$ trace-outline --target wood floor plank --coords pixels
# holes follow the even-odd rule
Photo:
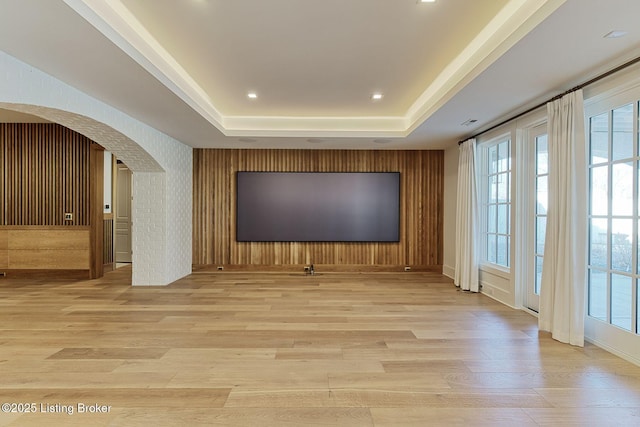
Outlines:
[[[606,407],[615,407],[640,408],[640,385],[636,384],[632,389],[627,386],[622,386],[618,388],[552,388],[536,389],[536,392],[547,400],[555,407],[560,408],[582,407],[583,408]]]
[[[196,426],[222,426],[231,427],[248,426],[275,427],[325,426],[346,427],[373,427],[373,421],[369,410],[365,408],[221,408],[204,412],[192,409],[150,412],[132,410],[123,411],[114,418],[108,425],[118,427],[147,427],[152,425],[156,427],[172,427],[185,425]]]
[[[231,392],[224,407],[261,408],[332,408],[337,406],[332,392],[328,389],[312,390],[298,389],[296,390],[263,390],[257,391],[235,390]]]
[[[452,388],[463,389],[483,388],[481,389],[504,388],[517,389],[564,388],[583,387],[591,389],[608,389],[616,387],[618,380],[612,375],[597,373],[538,372],[510,373],[451,373],[444,375]],[[633,386],[640,388],[640,382],[636,380]]]
[[[435,391],[416,391],[412,390],[396,391],[369,389],[365,390],[353,389],[341,389],[332,391],[338,407],[400,408],[424,407],[491,408],[502,407],[500,408],[551,407],[548,402],[531,390],[512,390],[508,393],[491,393],[486,390],[478,392],[451,392],[439,390]]]
[[[176,388],[189,388],[204,387],[219,388],[230,387],[234,390],[251,391],[278,390],[314,390],[327,388],[327,374],[315,372],[303,373],[292,373],[285,371],[266,372],[258,373],[254,372],[210,373],[179,371],[168,382],[167,387]]]
[[[443,427],[456,426],[460,427],[475,426],[497,427],[530,426],[539,426],[524,410],[517,408],[483,408],[482,412],[474,408],[403,408],[402,412],[392,408],[371,408],[372,416],[376,427],[394,427],[398,426],[409,427],[422,427],[426,426]]]
[[[231,389],[215,388],[109,388],[102,389],[90,388],[79,389],[69,388],[43,388],[41,389],[0,389],[0,401],[5,402],[12,400],[19,402],[37,402],[51,405],[56,404],[75,405],[80,402],[85,402],[101,403],[106,402],[113,407],[122,408],[142,407],[157,408],[203,408],[224,407]]]
[[[636,408],[620,408],[616,407],[596,408],[591,408],[577,407],[575,408],[524,408],[523,411],[529,415],[536,423],[538,426],[553,427],[557,426],[578,427],[587,426],[610,427],[636,426],[640,425],[640,409]]]
[[[170,349],[166,348],[147,348],[65,348],[47,358],[50,359],[78,359],[82,360],[93,359],[159,359]]]
[[[146,426],[246,426],[366,426],[637,425],[640,418],[640,368],[588,343],[583,349],[559,343],[537,330],[537,318],[499,303],[483,295],[458,291],[448,278],[432,273],[327,273],[312,277],[288,273],[198,272],[165,287],[131,288],[131,268],[112,270],[99,280],[0,279],[0,401],[71,405],[86,401],[112,406],[106,414],[0,413],[0,425],[27,426]]]
[[[329,386],[331,390],[347,389],[356,390],[375,390],[398,391],[451,391],[451,387],[442,374],[437,372],[407,373],[385,373],[382,374],[378,373],[355,373],[333,374],[329,375]]]

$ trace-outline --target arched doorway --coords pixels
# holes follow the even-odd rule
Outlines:
[[[132,235],[133,259],[132,285],[165,285],[191,273],[192,259],[192,186],[193,154],[191,148],[153,128],[49,75],[14,58],[4,52],[0,52],[0,108],[24,112],[41,117],[69,128],[93,140],[127,164],[134,174],[132,214],[134,219]]]

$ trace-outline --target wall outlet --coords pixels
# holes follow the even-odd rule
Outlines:
[[[411,267],[409,266],[405,266],[404,269],[405,272],[411,271]]]
[[[64,216],[64,220],[67,221],[72,221],[73,219],[73,213],[65,213]]]
[[[219,271],[223,271],[224,269],[224,267],[222,266],[218,266],[217,269]]]

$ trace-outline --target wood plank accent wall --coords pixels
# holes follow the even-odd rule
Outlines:
[[[105,214],[103,221],[103,265],[108,265],[114,263],[114,223],[113,214]]]
[[[5,134],[4,136],[5,126],[0,125],[0,146],[0,213],[0,225],[6,224],[6,200],[5,193],[7,172],[6,163],[6,155],[7,145],[5,141]],[[0,246],[0,250],[2,249]]]
[[[89,195],[88,199],[91,249],[91,261],[90,278],[98,278],[103,276],[104,268],[103,259],[104,241],[103,229],[104,183],[104,148],[98,144],[91,142],[90,147],[90,163],[91,168],[88,181],[89,187]]]
[[[82,135],[58,124],[42,123],[1,123],[0,128],[0,144],[5,154],[3,161],[6,182],[4,183],[5,193],[3,197],[5,209],[4,225],[90,225],[89,210],[90,140]],[[73,221],[64,221],[65,212],[73,213]]]
[[[323,264],[349,266],[412,266],[431,269],[441,269],[443,248],[443,199],[444,151],[330,150],[251,150],[195,149],[194,156],[193,264],[198,265],[219,265],[223,266]],[[237,171],[356,172],[401,172],[401,204],[400,209],[401,227],[399,243],[314,243],[280,242],[258,243],[235,242],[235,183]]]
[[[102,211],[103,185],[103,149],[88,138],[66,127],[52,123],[0,123],[0,226],[40,226],[44,232],[51,226],[73,227],[78,226],[89,227],[91,244],[91,278],[100,277],[102,273],[102,238],[103,234]],[[65,213],[72,213],[72,220],[65,220]],[[34,261],[38,258],[34,248]],[[52,268],[46,264],[41,268]]]

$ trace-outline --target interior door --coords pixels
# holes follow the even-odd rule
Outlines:
[[[131,225],[131,195],[132,175],[130,170],[122,163],[117,163],[116,188],[115,221],[115,241],[116,263],[128,263],[132,262]]]

